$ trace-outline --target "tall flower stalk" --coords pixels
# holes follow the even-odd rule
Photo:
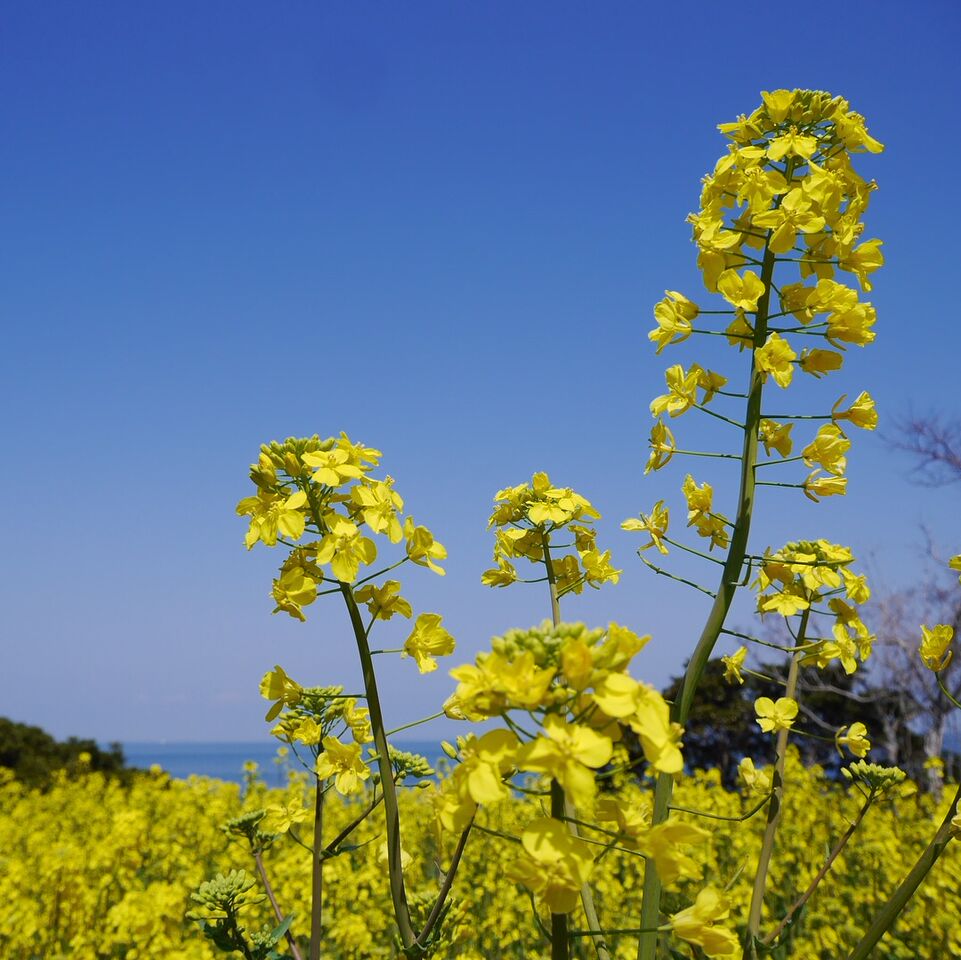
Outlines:
[[[658,352],[696,336],[725,337],[731,346],[751,352],[745,393],[730,393],[726,376],[697,364],[671,366],[666,373],[668,392],[651,402],[655,419],[647,471],[661,469],[675,457],[714,458],[733,455],[680,449],[667,423],[694,408],[741,429],[739,484],[733,521],[713,510],[713,487],[685,478],[689,526],[710,545],[727,550],[716,589],[698,588],[714,598],[672,708],[672,720],[682,725],[688,720],[701,678],[725,627],[736,591],[750,581],[756,561],[748,546],[758,487],[767,485],[799,488],[810,500],[846,492],[844,451],[850,444],[840,423],[872,429],[877,422],[872,399],[864,392],[847,411],[842,397],[826,415],[776,415],[765,411],[765,388],[769,380],[786,390],[797,370],[818,378],[841,368],[846,344],[864,345],[873,341],[874,308],[860,301],[857,291],[834,280],[837,270],[854,272],[863,291],[872,289],[868,277],[883,261],[876,239],[860,243],[861,219],[873,186],[854,171],[850,154],[883,149],[844,100],[821,92],[780,90],[763,94],[763,104],[749,116],[719,127],[732,144],[703,184],[701,210],[690,217],[705,287],[725,300],[724,308],[709,311],[673,290],[655,308],[656,327],[649,335]],[[640,918],[639,960],[655,960],[662,885],[655,860],[647,859]],[[625,522],[625,528],[649,534],[642,552],[652,547],[667,555],[671,545],[701,557],[706,555],[669,537],[669,511],[662,501],[648,514]],[[802,459],[811,471],[801,483],[760,480],[761,468]],[[823,419],[824,424],[800,457],[792,457],[794,419]],[[661,775],[655,787],[653,822],[667,821],[674,779]],[[718,398],[743,399],[741,419],[717,411]],[[766,870],[760,870],[750,927],[757,927]],[[730,322],[720,330],[712,326],[713,318],[727,314]],[[657,573],[671,574],[641,555]],[[814,346],[821,337],[830,347]]]

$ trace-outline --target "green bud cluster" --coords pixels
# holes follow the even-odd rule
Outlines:
[[[589,628],[583,623],[561,623],[555,627],[550,620],[545,619],[539,626],[523,629],[511,629],[502,636],[494,637],[491,642],[492,650],[509,660],[513,660],[529,651],[533,653],[535,664],[540,668],[552,667],[556,669],[560,666],[561,649],[567,643],[573,640],[580,639],[590,646],[597,644],[607,631],[601,628]]]

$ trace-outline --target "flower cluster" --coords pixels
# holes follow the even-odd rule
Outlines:
[[[456,767],[436,799],[440,820],[445,829],[460,830],[474,817],[478,805],[509,799],[511,779],[518,773],[534,773],[557,786],[572,811],[621,824],[634,847],[673,865],[675,877],[695,875],[679,844],[701,838],[701,833],[683,832],[673,821],[653,829],[642,808],[607,797],[598,800],[597,773],[611,763],[625,728],[634,732],[651,771],[676,775],[682,771],[681,728],[670,721],[669,706],[655,689],[634,679],[627,672],[631,660],[650,640],[614,623],[605,630],[589,630],[582,625],[545,623],[528,631],[515,630],[493,640],[491,651],[478,654],[474,664],[461,665],[450,672],[459,685],[444,707],[449,716],[477,721],[500,717],[507,728],[460,740]],[[593,867],[593,854],[587,841],[572,833],[567,825],[555,816],[536,819],[521,835],[521,854],[510,875],[528,887],[555,914],[572,911],[579,891]]]
[[[514,561],[520,558],[545,566],[545,578],[556,584],[558,597],[570,592],[580,593],[585,585],[598,588],[606,582],[617,583],[622,571],[613,568],[610,551],[601,552],[596,545],[596,531],[592,523],[601,516],[586,498],[570,489],[553,486],[547,474],[538,471],[529,483],[500,490],[495,497],[495,504],[488,526],[495,528],[494,567],[482,573],[482,582],[489,586],[507,586],[518,579]],[[551,544],[551,534],[562,529],[571,535],[572,543],[559,547]],[[567,554],[554,551],[572,549]]]
[[[761,615],[776,613],[786,618],[810,611],[825,600],[827,609],[817,614],[822,620],[825,615],[832,621],[830,638],[813,636],[809,628],[803,642],[804,662],[823,669],[833,662],[838,661],[848,675],[857,671],[858,661],[868,660],[875,638],[860,616],[859,607],[870,598],[870,590],[865,577],[850,569],[855,559],[849,548],[822,540],[790,542],[775,552],[766,552],[761,560],[754,585],[758,592],[757,607]]]
[[[404,501],[394,488],[393,478],[375,479],[369,475],[381,458],[380,451],[354,442],[343,432],[338,438],[294,438],[262,445],[258,462],[251,466],[250,476],[258,490],[238,503],[237,514],[250,517],[246,543],[249,550],[259,541],[270,547],[281,543],[291,548],[272,587],[277,612],[282,611],[304,621],[303,608],[316,601],[319,584],[328,576],[338,584],[354,584],[363,568],[373,564],[378,554],[376,543],[367,533],[385,537],[391,544],[405,543],[405,559],[444,574],[436,562],[446,557],[446,550],[425,527],[416,525],[412,517],[403,518]]]

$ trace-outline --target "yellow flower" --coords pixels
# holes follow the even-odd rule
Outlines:
[[[868,430],[875,430],[879,421],[874,400],[868,392],[862,391],[846,411],[839,410],[846,398],[844,394],[832,407],[832,417],[833,421],[848,420],[853,426]]]
[[[410,603],[399,595],[400,585],[399,581],[393,580],[387,580],[382,586],[378,587],[371,584],[366,585],[354,591],[355,600],[359,603],[366,603],[369,611],[376,619],[389,620],[395,613],[409,619],[412,615],[412,609]]]
[[[846,255],[842,255],[839,259],[839,268],[855,273],[863,291],[870,291],[872,286],[868,279],[868,275],[884,265],[884,257],[880,250],[883,241],[872,239],[861,244]]]
[[[322,735],[321,727],[317,723],[315,719],[311,717],[307,717],[302,720],[293,732],[293,739],[308,745],[315,745],[320,743]]]
[[[402,540],[403,532],[397,513],[403,509],[403,499],[392,489],[392,480],[377,481],[366,479],[351,490],[351,500],[357,505],[365,523],[376,533],[386,534],[393,544]]]
[[[766,794],[771,791],[772,783],[770,774],[756,769],[753,760],[746,756],[740,762],[738,768],[738,777],[739,781],[749,793]]]
[[[470,739],[463,747],[461,765],[456,768],[455,775],[459,782],[456,786],[475,803],[491,804],[510,796],[510,792],[503,782],[503,778],[515,768],[519,745],[517,737],[512,731],[496,728],[477,739]]]
[[[740,308],[736,310],[735,318],[725,331],[729,345],[738,347],[739,352],[753,345],[754,333],[754,328],[746,318],[744,312]]]
[[[317,551],[316,558],[318,564],[330,564],[333,574],[339,581],[347,583],[353,582],[357,578],[360,564],[370,565],[376,558],[376,548],[373,542],[368,538],[361,536],[357,526],[346,518],[334,514],[330,527],[330,532],[325,535]]]
[[[623,571],[614,568],[610,561],[611,551],[601,552],[595,549],[581,553],[580,559],[584,569],[585,580],[588,585],[595,588],[606,582],[617,583]]]
[[[722,662],[725,668],[724,677],[725,681],[732,684],[743,684],[744,680],[741,671],[747,655],[747,648],[743,645],[732,654],[728,656],[722,656]]]
[[[437,663],[434,657],[448,655],[455,650],[455,642],[453,636],[441,626],[442,616],[434,613],[425,613],[418,616],[413,630],[405,642],[403,656],[413,656],[421,674],[437,670]]]
[[[636,711],[627,717],[627,721],[632,730],[638,735],[645,757],[654,769],[662,773],[679,774],[683,769],[683,757],[681,751],[681,743],[682,727],[670,720],[670,711],[668,705],[659,692],[652,687],[641,685],[638,707]]]
[[[595,790],[594,774],[590,768],[598,768],[609,762],[612,751],[612,743],[610,739],[581,724],[569,723],[552,713],[544,719],[544,735],[523,746],[518,754],[517,765],[519,769],[549,775],[563,786],[566,794],[577,807],[587,808],[592,804]]]
[[[676,820],[668,820],[637,836],[637,849],[645,855],[654,859],[660,879],[665,884],[672,884],[680,878],[699,879],[702,874],[699,864],[688,854],[681,850],[680,844],[702,843],[712,836],[709,832],[693,825]]]
[[[773,161],[779,161],[789,155],[798,157],[804,160],[810,160],[813,156],[817,149],[818,142],[815,137],[799,133],[796,127],[792,126],[786,133],[771,140],[767,150],[768,157]]]
[[[363,468],[352,460],[348,450],[341,448],[303,453],[302,459],[306,465],[315,469],[312,478],[316,483],[332,487],[339,486],[353,479],[362,477],[364,472]]]
[[[961,553],[950,558],[948,562],[948,567],[955,571],[961,571]],[[959,577],[959,582],[961,582],[961,577]]]
[[[306,519],[302,509],[308,499],[303,491],[298,491],[288,497],[284,497],[259,489],[257,495],[241,499],[235,510],[240,515],[249,515],[251,519],[245,541],[248,551],[258,540],[269,546],[276,545],[279,533],[292,539],[297,540],[303,535]]]
[[[670,461],[676,449],[676,442],[671,430],[659,419],[652,428],[650,436],[650,444],[651,452],[645,468],[645,475],[653,470],[658,470]]]
[[[819,378],[832,371],[840,369],[843,364],[843,356],[836,351],[821,349],[806,349],[802,350],[798,364],[802,371]]]
[[[921,625],[922,639],[919,650],[920,657],[927,668],[935,673],[942,670],[950,663],[951,657],[950,646],[955,632],[951,625],[939,624],[931,628]]]
[[[698,306],[676,291],[666,290],[666,297],[654,306],[654,315],[658,326],[648,334],[648,338],[657,344],[656,354],[660,354],[666,345],[681,342],[689,337],[692,331],[692,322],[698,314],[699,310]]]
[[[786,340],[776,333],[772,333],[768,337],[766,343],[754,351],[756,364],[764,379],[764,381],[769,373],[781,388],[786,388],[791,382],[793,375],[793,361],[797,360],[797,355]]]
[[[655,398],[650,405],[650,409],[653,416],[657,417],[666,412],[673,418],[681,415],[697,403],[697,389],[700,381],[701,369],[695,364],[687,371],[679,364],[674,364],[665,371],[665,378],[668,388],[668,393]]]
[[[784,121],[787,117],[795,97],[795,91],[780,89],[772,92],[762,91],[761,96],[771,122],[776,125]]]
[[[633,532],[648,532],[651,542],[639,548],[643,551],[653,546],[661,553],[666,555],[669,551],[663,540],[667,533],[669,522],[669,508],[663,506],[664,500],[659,500],[653,507],[650,516],[641,514],[639,518],[630,518],[620,523],[623,529]]]
[[[717,921],[726,919],[729,915],[729,903],[714,887],[706,887],[698,893],[694,905],[670,916],[671,928],[678,937],[701,948],[708,958],[729,958],[739,960],[742,956],[742,950],[737,938],[733,932],[715,925]]]
[[[846,466],[846,459],[844,455],[852,445],[835,423],[821,425],[814,440],[802,451],[803,462],[809,467],[820,466],[829,473],[836,475],[840,475],[844,473]]]
[[[747,312],[756,312],[758,301],[765,291],[764,285],[757,274],[749,270],[741,276],[733,269],[728,269],[721,274],[717,282],[717,289],[727,301],[735,307]]]
[[[759,426],[759,437],[765,448],[766,453],[770,457],[772,448],[783,458],[790,456],[793,445],[791,434],[793,423],[779,424],[771,419],[761,419]]]
[[[572,834],[565,824],[551,818],[540,818],[525,829],[521,837],[523,853],[520,859],[508,867],[507,876],[531,890],[552,913],[568,913],[575,909],[579,901],[580,888],[589,878],[593,868],[593,858],[590,845]]]
[[[764,733],[790,729],[798,713],[798,705],[794,699],[786,697],[779,698],[776,702],[767,697],[760,697],[755,702],[755,709],[757,716],[757,722]]]
[[[496,587],[503,587],[514,583],[517,579],[517,573],[515,567],[502,555],[495,556],[496,567],[487,570],[482,573],[481,582],[487,586]]]
[[[293,800],[286,803],[266,806],[265,815],[260,826],[265,833],[274,834],[284,834],[294,825],[305,821],[309,815],[308,809],[303,807],[299,802]]]
[[[815,469],[805,480],[803,486],[804,492],[807,497],[815,502],[821,497],[846,494],[847,478],[832,476],[819,476],[820,471]]]
[[[294,706],[299,703],[303,692],[301,685],[292,680],[278,664],[274,669],[265,674],[260,683],[260,694],[264,699],[276,701],[269,710],[265,718],[268,723],[277,717],[285,705]]]
[[[867,727],[861,722],[855,722],[849,726],[840,727],[835,736],[835,742],[839,752],[845,747],[855,756],[859,758],[865,757],[872,747],[867,736]]]
[[[277,604],[274,613],[284,611],[303,622],[306,620],[302,608],[314,602],[317,596],[317,582],[302,565],[292,565],[281,571],[279,578],[273,581],[272,596]]]
[[[825,219],[813,212],[811,202],[800,188],[794,188],[786,194],[777,208],[757,214],[752,218],[755,225],[773,230],[768,243],[769,250],[778,254],[789,252],[795,245],[797,233],[802,232],[806,234],[818,232],[825,227]]]
[[[876,322],[876,312],[871,304],[865,303],[838,310],[830,314],[827,319],[826,338],[832,342],[847,342],[863,346],[875,341],[876,335],[872,328]]]
[[[404,526],[407,554],[414,563],[427,567],[439,575],[444,576],[446,572],[433,561],[446,559],[447,555],[446,549],[442,544],[435,540],[431,532],[425,527],[415,525],[412,517],[408,517]]]
[[[361,758],[361,744],[342,744],[336,737],[323,737],[323,752],[316,758],[315,771],[321,781],[334,776],[334,785],[338,793],[346,796],[362,789],[363,782],[369,778],[371,772]]]

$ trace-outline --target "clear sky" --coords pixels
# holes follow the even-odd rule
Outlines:
[[[677,505],[685,464],[644,479],[649,399],[662,391],[664,366],[697,358],[704,345],[656,358],[646,338],[653,303],[670,287],[704,299],[685,217],[724,144],[714,125],[756,107],[761,89],[811,86],[847,96],[888,150],[859,166],[881,184],[868,215],[868,235],[884,238],[888,265],[877,275],[878,343],[853,357],[843,373],[790,400],[824,412],[842,392],[873,391],[884,422],[913,409],[958,415],[957,190],[960,7],[954,2],[881,2],[775,7],[691,3],[190,3],[52,2],[5,4],[0,31],[0,205],[4,545],[0,583],[0,713],[56,732],[109,739],[252,739],[264,731],[258,677],[278,662],[304,683],[356,683],[353,646],[341,605],[314,605],[307,626],[270,614],[269,582],[280,555],[243,549],[244,522],[232,514],[260,442],[289,435],[347,433],[379,448],[412,512],[449,546],[448,577],[404,570],[405,591],[418,609],[441,612],[460,645],[452,663],[472,657],[496,632],[540,621],[549,608],[538,586],[492,592],[478,583],[493,546],[485,525],[493,492],[542,469],[591,498],[602,512],[601,538],[625,572],[619,585],[568,603],[566,618],[622,622],[654,636],[637,673],[660,685],[690,653],[706,608],[696,595],[643,570],[618,522],[666,495]],[[754,547],[819,534],[853,544],[893,587],[919,571],[920,524],[928,524],[954,553],[961,545],[958,491],[919,491],[878,435],[857,434],[850,458],[850,495],[814,507],[795,491],[766,493]],[[428,713],[452,688],[445,669],[420,680],[411,661],[383,661],[389,723]],[[698,471],[725,493],[724,467]],[[745,376],[731,351],[727,370]]]

